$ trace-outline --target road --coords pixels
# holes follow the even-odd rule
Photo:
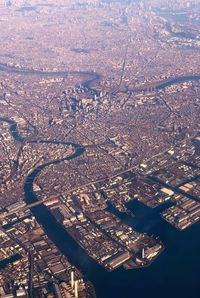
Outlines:
[[[33,298],[32,289],[33,291],[33,285],[32,280],[34,264],[34,259],[32,254],[26,246],[17,238],[16,237],[12,232],[7,232],[1,225],[0,227],[0,231],[1,231],[7,235],[9,236],[9,238],[19,245],[19,246],[23,248],[26,253],[28,254],[29,264],[28,284],[28,288],[29,298]]]
[[[85,188],[96,184],[103,183],[109,180],[111,180],[130,171],[135,170],[135,171],[139,169],[139,165],[135,166],[129,167],[112,175],[104,177],[103,178],[86,183],[62,193],[58,193],[58,196],[66,196],[72,194],[72,193]],[[27,210],[43,204],[48,201],[52,199],[55,199],[55,194],[54,196],[50,196],[47,198],[41,199],[41,200],[27,205],[4,214],[0,214],[0,219],[3,219],[9,216],[18,212],[26,211]],[[171,149],[173,149],[171,145],[170,147],[161,152],[156,154],[145,160],[145,164],[151,161],[155,158],[160,156],[166,153]],[[194,136],[187,138],[179,142],[179,144],[189,141],[196,137]],[[188,196],[191,198],[188,194],[184,193],[184,195]],[[168,185],[164,185],[169,188],[171,187]],[[97,188],[97,190],[101,190],[101,186],[100,188]],[[183,194],[183,192],[180,193]]]

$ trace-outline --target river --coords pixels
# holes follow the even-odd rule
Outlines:
[[[199,278],[200,274],[200,259],[199,255],[200,249],[200,240],[199,236],[200,228],[200,222],[184,231],[180,232],[163,220],[160,216],[161,207],[153,209],[147,207],[135,201],[129,204],[128,208],[134,212],[135,217],[133,217],[119,213],[118,216],[125,222],[143,232],[159,236],[166,246],[165,250],[152,265],[146,268],[127,271],[121,268],[118,269],[113,272],[107,272],[86,254],[86,253],[72,238],[63,227],[60,226],[52,215],[45,206],[38,206],[33,208],[32,211],[38,221],[44,228],[47,234],[62,252],[66,255],[68,259],[82,271],[88,279],[92,281],[95,287],[97,298],[135,298],[152,297],[161,298],[170,297],[199,298],[200,288]],[[53,163],[58,163],[64,159],[44,164],[35,169],[27,176],[24,188],[26,202],[31,203],[38,200],[32,190],[33,183],[38,174],[46,167]],[[17,125],[13,119],[1,118],[0,121],[7,122],[10,126],[10,132],[15,140],[19,142],[23,142],[23,138],[18,132]],[[78,157],[84,152],[84,148],[77,144],[62,142],[56,142],[65,145],[70,144],[74,147],[75,151],[72,155],[65,159],[68,160]],[[26,75],[32,74],[32,71],[11,69],[5,66],[0,65],[0,71],[17,72]],[[84,83],[90,88],[92,83],[100,79],[100,75],[90,74],[91,78]],[[61,73],[55,72],[52,76],[61,75]],[[37,71],[33,73],[37,76]],[[38,75],[43,75],[40,71]],[[86,76],[90,76],[88,72]]]

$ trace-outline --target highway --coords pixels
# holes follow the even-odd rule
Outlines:
[[[93,72],[80,72],[72,71],[74,72],[65,71],[49,72],[19,68],[12,66],[5,65],[0,63],[0,71],[19,73],[23,75],[28,75],[51,76],[65,76],[69,74],[80,75],[84,77],[92,77],[88,80],[82,84],[89,88],[93,83],[101,78],[101,75]],[[172,84],[176,83],[180,83],[193,80],[200,80],[200,75],[189,75],[180,77],[168,79],[158,82],[154,84],[145,85],[140,88],[136,88],[130,91],[146,91],[150,88],[162,89]],[[82,188],[88,187],[94,184],[101,183],[105,182],[106,180],[110,180],[120,175],[122,175],[130,171],[138,169],[138,166],[132,166],[124,169],[112,175],[104,177],[100,179],[86,183],[82,185],[69,190],[66,192],[58,195],[66,196]],[[65,160],[70,160],[74,158],[78,155],[82,154],[85,149],[81,146],[77,144],[72,144],[67,142],[45,141],[40,141],[49,143],[53,142],[66,144],[70,144],[75,148],[76,152],[70,156],[62,159],[49,162],[37,168],[32,172],[36,171],[38,173],[44,168],[54,163],[58,163]],[[21,208],[13,210],[7,213],[0,215],[1,219],[18,212],[33,208],[44,203],[56,196],[52,196],[33,203],[27,205]],[[15,139],[21,143],[23,142],[23,138],[19,134],[17,130],[17,125],[14,120],[0,118],[0,121],[4,121],[10,124],[10,132]],[[150,161],[156,157],[158,157],[167,152],[167,151],[172,148],[171,146],[162,152],[158,153],[147,159],[144,162]],[[194,136],[181,141],[180,143],[194,138]],[[36,143],[38,141],[31,141]],[[125,67],[125,61],[124,64]]]
[[[71,194],[79,190],[99,183],[103,183],[109,180],[111,180],[130,171],[139,169],[139,166],[131,166],[116,173],[112,175],[104,177],[100,179],[89,182],[74,188],[62,193],[58,193],[58,197],[61,196],[66,196]],[[40,201],[34,202],[25,206],[22,207],[3,214],[0,214],[0,219],[3,219],[17,212],[22,212],[40,205],[45,204],[45,202],[47,202],[52,199],[55,199],[55,194],[54,196],[50,196],[47,198],[41,199]],[[154,155],[144,161],[146,163],[152,160],[157,157],[159,157],[163,154],[167,153],[170,149],[174,149],[171,146],[170,147],[161,152]],[[183,143],[187,141],[191,141],[192,139],[196,137],[197,136],[194,136],[190,137],[180,141],[179,144]],[[185,196],[190,196],[187,194],[182,192]],[[101,187],[97,189],[101,191]],[[171,186],[167,185],[168,189],[169,188]]]

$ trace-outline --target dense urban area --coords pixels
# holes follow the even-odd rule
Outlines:
[[[85,269],[88,264],[109,275],[118,270],[125,272],[144,270],[157,262],[167,248],[167,243],[159,236],[142,227],[147,217],[138,215],[138,210],[145,210],[143,214],[157,214],[159,220],[181,233],[199,224],[200,212],[200,54],[200,0],[194,0],[117,0],[45,0],[10,0],[0,2],[0,112],[0,297],[25,297],[108,298],[99,294]],[[124,296],[111,296],[124,298],[133,297],[124,289]]]

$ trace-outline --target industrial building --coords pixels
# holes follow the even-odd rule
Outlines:
[[[110,257],[106,260],[104,262],[105,266],[110,270],[114,270],[115,269],[119,266],[121,265],[125,262],[130,259],[131,255],[128,251],[124,252],[120,252]]]

